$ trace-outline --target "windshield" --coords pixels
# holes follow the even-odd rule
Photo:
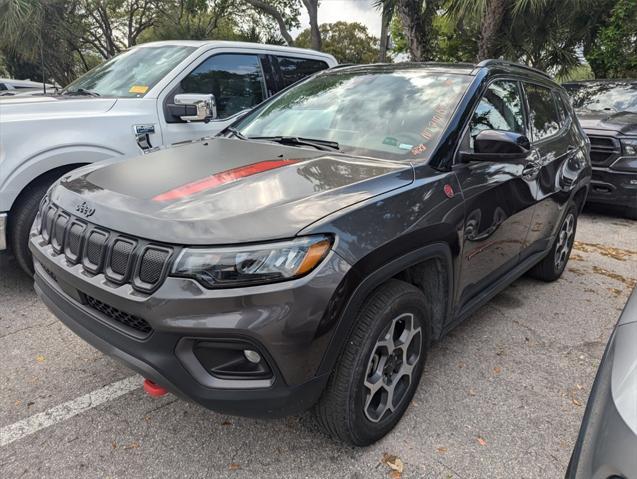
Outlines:
[[[571,96],[573,101],[573,105],[575,109],[582,109],[594,111],[629,112],[637,112],[637,83],[621,82],[592,82],[590,83],[575,83],[563,85]]]
[[[473,77],[459,74],[434,72],[421,69],[373,72],[356,72],[338,71],[321,74],[301,83],[254,111],[236,126],[238,131],[247,137],[290,136],[338,143],[340,150],[352,154],[397,159],[407,159],[428,157],[462,95]]]
[[[130,49],[114,57],[108,61],[96,67],[70,84],[63,90],[62,94],[78,94],[127,98],[142,97],[173,68],[195,50],[195,47],[179,46],[168,46],[146,47]]]

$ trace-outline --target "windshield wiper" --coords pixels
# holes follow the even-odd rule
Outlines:
[[[249,138],[242,133],[240,131],[233,127],[227,127],[226,130],[231,133],[236,137],[239,139],[244,140],[248,140]]]
[[[247,139],[254,140],[263,140],[270,141],[286,145],[297,146],[310,146],[320,150],[329,151],[338,151],[340,148],[337,142],[325,140],[288,136],[252,136]]]
[[[100,94],[94,91],[89,90],[82,88],[77,88],[79,89],[66,91],[62,94],[69,95],[75,95],[90,96],[97,97],[101,96]]]

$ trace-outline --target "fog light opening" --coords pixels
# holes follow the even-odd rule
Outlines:
[[[254,364],[257,364],[261,362],[261,355],[256,351],[247,349],[243,351],[243,353],[246,359],[250,362]]]

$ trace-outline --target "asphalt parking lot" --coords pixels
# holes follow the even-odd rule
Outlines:
[[[369,448],[355,449],[330,441],[316,429],[309,414],[278,420],[254,420],[220,415],[169,396],[154,400],[141,390],[141,379],[121,365],[93,349],[61,325],[35,297],[31,284],[8,254],[0,252],[0,477],[313,477],[381,478],[397,476],[387,464],[387,454],[399,457],[404,465],[403,478],[563,478],[594,376],[606,342],[637,277],[637,222],[588,212],[580,218],[576,245],[564,276],[556,283],[546,284],[522,277],[437,345],[430,354],[421,385],[408,412],[393,433]]]

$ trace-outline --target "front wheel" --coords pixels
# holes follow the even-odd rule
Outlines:
[[[315,409],[315,415],[320,426],[332,437],[356,446],[366,446],[382,438],[396,425],[409,405],[419,383],[430,340],[430,334],[426,315],[427,307],[424,296],[418,288],[398,280],[390,280],[372,293],[358,315],[354,329],[323,394]]]
[[[34,221],[41,201],[53,180],[49,182],[42,182],[38,184],[27,187],[18,199],[11,211],[9,219],[9,246],[18,263],[24,272],[29,276],[33,276],[34,272],[33,259],[28,245],[30,231]]]
[[[574,244],[577,224],[577,209],[573,204],[568,210],[562,221],[558,234],[548,255],[528,272],[534,278],[544,281],[549,282],[557,280],[562,274],[565,268]]]

